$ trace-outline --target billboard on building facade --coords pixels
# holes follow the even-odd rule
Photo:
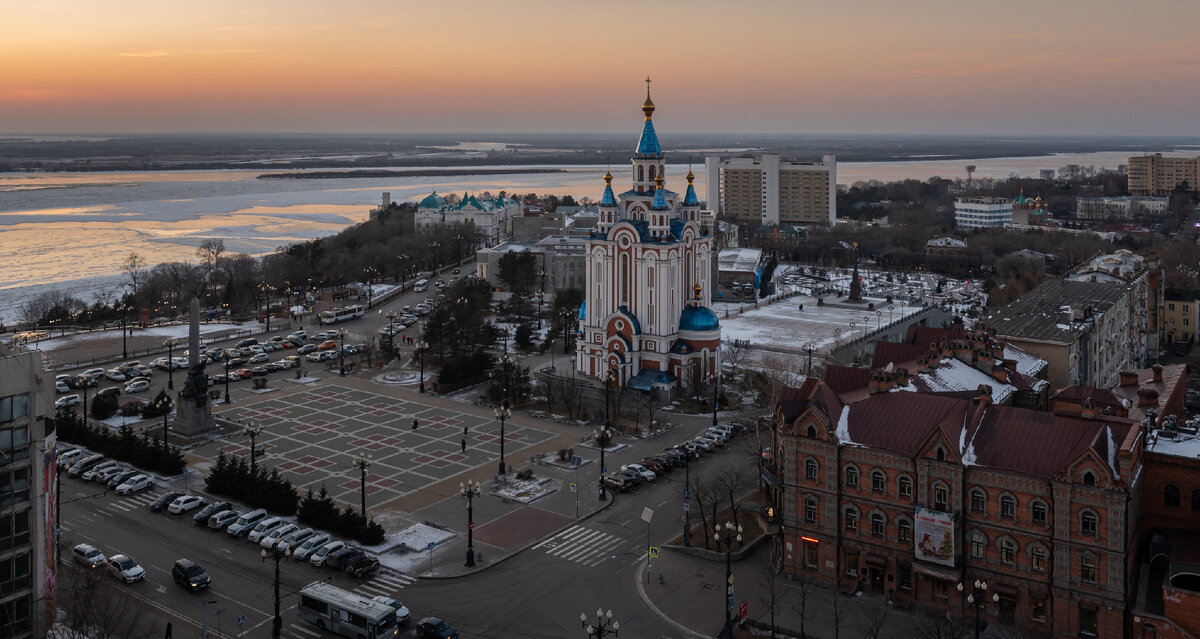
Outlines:
[[[915,555],[917,559],[950,566],[955,566],[955,529],[954,518],[952,514],[917,507],[914,518],[914,531]]]

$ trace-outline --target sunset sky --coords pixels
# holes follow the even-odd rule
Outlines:
[[[1008,0],[1001,2],[922,0],[759,1],[389,0],[206,0],[199,2],[60,0],[0,0],[0,133],[247,132],[626,132],[635,127],[649,74],[660,126],[676,132],[1198,135],[1200,97],[1200,0]]]

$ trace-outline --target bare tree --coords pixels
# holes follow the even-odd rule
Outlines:
[[[890,605],[874,606],[876,605],[866,605],[861,613],[857,615],[857,628],[863,639],[879,639],[880,636],[892,610]]]
[[[831,619],[833,623],[834,639],[840,639],[840,631],[848,611],[849,599],[841,594],[835,586],[832,592]]]
[[[792,598],[791,610],[799,617],[801,639],[806,639],[806,622],[811,615],[810,606],[815,603],[816,586],[808,575],[804,573],[800,573],[793,579]]]
[[[153,621],[146,613],[146,609],[138,605],[138,600],[115,587],[111,581],[103,578],[103,569],[86,570],[73,566],[68,566],[59,573],[58,594],[68,613],[63,624],[68,632],[49,634],[50,639],[80,639],[111,639],[144,636],[151,636]]]
[[[197,256],[205,268],[206,273],[213,271],[225,250],[225,246],[222,239],[209,238],[202,241],[197,249]]]
[[[788,592],[782,583],[782,579],[771,553],[762,553],[762,561],[760,569],[760,581],[762,585],[762,594],[760,599],[769,615],[771,635],[772,639],[776,637],[776,615]]]
[[[121,263],[121,267],[130,280],[131,293],[135,295],[139,292],[139,288],[140,282],[144,275],[147,264],[145,258],[136,252],[130,252],[126,258]]]
[[[706,548],[710,547],[710,531],[716,528],[716,509],[720,502],[722,495],[720,491],[715,489],[702,472],[691,473],[691,485],[688,490],[695,497],[702,521],[702,526]],[[710,529],[709,512],[712,519]]]
[[[716,475],[716,487],[723,497],[727,498],[731,517],[737,519],[737,510],[736,505],[740,497],[746,490],[749,485],[745,466],[736,462],[725,465]]]
[[[963,623],[950,619],[946,615],[938,614],[917,614],[910,617],[910,635],[919,639],[965,639],[970,633],[970,629]]]

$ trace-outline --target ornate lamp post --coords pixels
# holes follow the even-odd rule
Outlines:
[[[225,404],[231,403],[230,388],[230,379],[229,375],[230,371],[229,357],[224,357],[224,364],[225,376],[224,380],[225,386],[225,394],[224,398]]]
[[[164,406],[163,423],[163,435],[162,439],[163,443],[163,448],[166,449],[167,445],[168,417],[171,410],[174,406],[173,399],[172,401],[168,395]]]
[[[986,593],[988,586],[987,581],[976,579],[973,584],[973,592],[967,595],[967,605],[971,606],[975,611],[974,634],[975,639],[979,639],[981,630],[980,625],[980,609],[986,605],[987,600]],[[994,593],[991,598],[994,603],[998,603],[1000,597],[998,593]],[[964,590],[964,584],[960,582],[956,586],[956,588],[961,594]]]
[[[467,510],[468,514],[468,546],[465,567],[473,567],[476,565],[473,547],[473,499],[481,494],[479,483],[468,479],[466,484],[460,483],[460,498],[465,498],[468,502]]]
[[[581,613],[580,618],[581,624],[588,636],[591,637],[601,638],[607,636],[610,632],[615,638],[619,634],[619,622],[613,619],[613,614],[610,608],[606,614],[602,609],[597,609],[595,626],[589,623],[586,613]]]
[[[877,331],[879,331],[881,327],[881,322],[882,310],[876,310],[877,322]]]
[[[742,541],[742,525],[727,521],[724,525],[724,534],[722,534],[722,527],[718,526],[713,534],[719,549],[723,544],[726,556],[725,624],[720,636],[725,638],[732,637],[733,579],[731,572],[731,553],[734,543],[740,545]]]
[[[419,341],[416,346],[420,362],[420,378],[419,393],[425,393],[426,391],[424,381],[424,356],[429,344],[424,341]]]
[[[612,431],[606,420],[605,425],[593,431],[593,437],[600,449],[600,481],[607,470],[604,461],[605,449],[612,439]],[[606,501],[606,495],[602,481],[599,484],[599,495],[598,499],[601,501]]]
[[[256,438],[261,432],[262,428],[261,421],[254,419],[247,419],[242,429],[243,436],[249,438],[251,442],[250,450],[252,477],[257,477],[256,466],[256,459],[257,455],[256,444]]]
[[[339,357],[339,376],[343,377],[345,376],[344,357],[345,337],[346,333],[345,329],[338,329],[338,336],[340,340]]]
[[[816,346],[810,342],[803,345],[802,349],[807,357],[807,361],[806,376],[812,376],[812,355],[816,350]]]
[[[168,339],[163,342],[163,344],[168,350],[168,372],[169,374],[168,389],[172,390],[174,389],[173,380],[173,371],[175,367],[175,363],[173,359],[173,349],[176,344],[176,340],[172,339]]]
[[[712,424],[715,428],[718,424],[717,414],[718,410],[718,402],[719,390],[722,376],[720,372],[710,373],[710,380],[713,384],[713,405]]]
[[[291,557],[292,552],[290,548],[285,551],[280,551],[277,545],[270,550],[264,549],[259,553],[264,563],[269,556],[273,557],[275,565],[274,578],[274,618],[272,628],[272,639],[279,639],[282,625],[282,619],[280,609],[280,570],[279,572],[280,559],[285,556]]]
[[[505,424],[506,420],[511,418],[512,413],[507,398],[502,403],[501,407],[494,409],[494,415],[500,422],[501,427],[500,444],[499,474],[503,480],[506,471],[506,467],[504,451],[505,437]]]
[[[122,329],[122,359],[128,359],[127,346],[127,337],[128,333],[127,326],[127,316],[129,308],[127,304],[122,304],[120,309],[122,313],[121,323]]]
[[[372,456],[368,451],[365,455],[361,453],[353,456],[352,461],[353,466],[361,471],[361,510],[364,526],[367,520],[366,501],[366,476],[372,462]]]

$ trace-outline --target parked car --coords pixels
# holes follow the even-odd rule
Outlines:
[[[73,463],[87,454],[87,452],[82,449],[75,448],[66,451],[60,454],[58,460],[58,467],[60,471],[68,470]]]
[[[311,555],[309,559],[310,564],[316,567],[320,567],[324,565],[330,554],[345,548],[346,544],[339,540],[333,540],[315,550]]]
[[[203,568],[191,561],[185,558],[181,558],[175,562],[172,571],[172,577],[176,583],[187,588],[192,592],[195,592],[209,587],[211,583],[211,579],[206,573]]]
[[[346,546],[338,550],[334,551],[326,558],[325,563],[326,567],[336,571],[344,571],[352,558],[365,553],[361,550],[353,547]]]
[[[93,569],[105,564],[106,558],[102,552],[97,548],[87,543],[82,543],[75,546],[72,550],[73,559],[75,563],[86,568]]]
[[[210,529],[217,530],[225,530],[241,516],[236,510],[230,509],[217,512],[209,518],[207,524]]]
[[[262,520],[247,533],[247,537],[249,541],[256,544],[260,543],[263,538],[267,536],[275,529],[288,523],[281,517],[269,517]]]
[[[381,595],[377,595],[372,598],[375,602],[383,603],[390,606],[396,610],[396,620],[398,625],[406,623],[410,617],[410,613],[409,609],[395,599]]]
[[[272,528],[264,533],[259,540],[259,545],[265,549],[273,549],[280,540],[289,535],[300,530],[300,528],[297,524],[284,522],[279,525]]]
[[[236,368],[245,366],[248,362],[248,359],[243,357],[235,357],[227,361],[230,368]]]
[[[310,362],[320,362],[324,360],[324,353],[316,352],[311,352],[305,355],[306,360]]]
[[[141,473],[137,470],[126,467],[119,472],[107,475],[107,478],[104,482],[107,487],[114,489],[129,479]]]
[[[255,526],[267,518],[267,511],[261,508],[256,510],[248,512],[242,515],[233,523],[228,526],[226,532],[235,537],[244,537],[248,535]]]
[[[146,391],[150,389],[150,383],[145,380],[136,380],[127,384],[124,389],[124,393],[128,394]]]
[[[110,469],[120,468],[120,464],[114,460],[107,460],[93,466],[80,474],[80,478],[86,481],[95,481],[100,473]]]
[[[278,344],[284,349],[292,349],[296,348],[301,345],[295,341],[291,339],[286,339]]]
[[[248,359],[248,363],[253,364],[258,364],[269,361],[269,356],[265,353],[259,353],[252,356]]]
[[[95,465],[105,461],[105,457],[100,454],[92,454],[83,457],[75,461],[69,469],[68,474],[73,477],[78,477]]]
[[[664,465],[654,460],[645,457],[639,464],[652,472],[657,476],[665,473]]]
[[[116,382],[122,382],[126,380],[126,376],[119,370],[114,368],[104,371],[104,377],[109,380]]]
[[[153,512],[160,512],[167,508],[173,501],[179,497],[185,494],[181,492],[169,492],[160,496],[147,507]]]
[[[95,401],[101,397],[115,400],[121,393],[121,389],[118,387],[107,387],[109,388],[100,389],[94,394],[93,401]]]
[[[237,342],[235,346],[238,348],[246,347],[259,344],[257,338],[246,338]]]
[[[639,464],[628,464],[621,467],[622,471],[627,471],[632,472],[640,476],[645,481],[654,481],[657,477],[656,473]]]
[[[639,473],[629,470],[622,469],[614,473],[614,475],[620,476],[625,478],[635,487],[647,480]]]
[[[69,393],[71,389],[68,383],[62,380],[56,380],[55,387],[56,393],[60,394]]]
[[[279,540],[276,544],[276,549],[281,552],[285,552],[289,550],[293,551],[307,540],[315,535],[315,531],[310,528],[300,528],[284,536],[280,536]]]
[[[201,507],[205,504],[204,500],[197,496],[193,495],[181,495],[171,502],[167,509],[170,514],[181,514]]]
[[[118,495],[130,495],[153,486],[153,479],[148,475],[142,474],[138,474],[127,479],[115,488]]]
[[[241,368],[236,371],[236,374],[242,379],[249,379],[253,376],[253,372],[249,369],[245,368]]]
[[[428,617],[421,620],[418,625],[418,629],[422,637],[437,639],[457,639],[459,635],[458,631],[443,620],[436,617]]]
[[[710,452],[716,448],[717,444],[714,440],[701,437],[697,437],[684,443],[689,444],[706,452]]]
[[[331,350],[337,348],[337,342],[331,339],[327,339],[318,346],[318,350]]]
[[[56,408],[66,408],[82,404],[81,396],[78,394],[71,394],[69,395],[65,395],[56,400],[55,405]]]
[[[345,570],[348,574],[361,579],[371,574],[377,570],[380,564],[378,557],[364,553],[352,556],[346,563]]]
[[[292,553],[292,558],[299,560],[306,560],[311,557],[316,550],[330,542],[331,538],[328,533],[320,532],[315,532],[313,535],[298,545]]]
[[[109,573],[118,579],[120,579],[127,583],[132,583],[145,578],[145,570],[131,557],[122,554],[118,554],[108,559],[106,563]]]
[[[223,511],[232,510],[232,505],[227,501],[217,501],[205,506],[193,516],[193,523],[196,525],[206,525],[212,516]]]
[[[300,329],[288,334],[287,338],[292,339],[298,338],[302,340],[306,339],[307,335],[306,330]]]
[[[632,481],[620,475],[610,473],[602,477],[600,481],[602,487],[622,492],[632,487]]]

